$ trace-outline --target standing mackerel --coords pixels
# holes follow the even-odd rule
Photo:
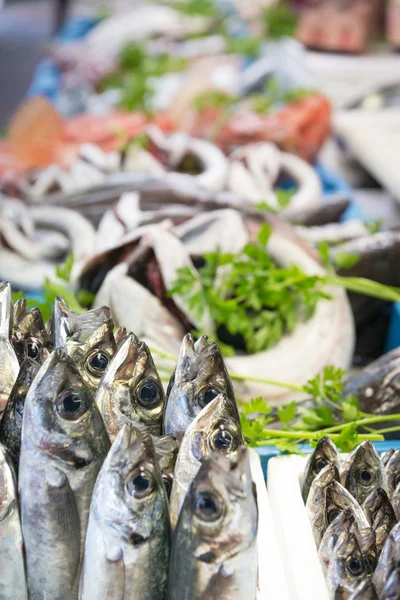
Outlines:
[[[129,424],[124,426],[116,438],[100,471],[93,494],[85,550],[84,564],[80,589],[80,600],[164,600],[166,590],[170,545],[170,532],[168,504],[152,442],[149,437],[138,437]]]
[[[0,418],[4,410],[10,394],[19,372],[19,363],[15,352],[10,341],[10,337],[12,332],[13,312],[13,307],[11,297],[11,288],[8,283],[0,284]]]
[[[258,524],[258,509],[249,464],[247,450],[243,448],[239,453],[236,463],[220,456],[205,460],[191,486],[182,508],[173,541],[170,566],[168,600],[254,600],[256,596],[257,580],[257,552],[256,543]]]
[[[0,600],[28,600],[24,566],[23,553],[23,547],[14,473],[8,461],[5,450],[1,445],[0,448],[0,566]]]
[[[19,487],[23,536],[26,553],[29,600],[77,600],[79,580],[92,491],[99,471],[110,446],[109,439],[100,414],[83,380],[70,358],[63,351],[55,350],[40,369],[26,397],[23,420],[19,480]]]

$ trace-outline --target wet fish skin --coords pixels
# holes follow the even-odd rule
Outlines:
[[[377,566],[373,575],[373,581],[379,597],[381,597],[387,581],[391,572],[396,566],[400,564],[400,523],[397,523],[392,529],[387,538],[379,558]]]
[[[325,436],[319,440],[313,453],[309,458],[306,466],[302,488],[302,494],[303,500],[306,504],[311,485],[317,474],[329,464],[338,467],[339,465],[339,456],[337,448],[328,436]]]
[[[389,498],[391,498],[400,482],[400,450],[396,450],[392,454],[387,463],[385,468],[386,472],[388,487],[388,494]]]
[[[338,468],[332,464],[328,464],[318,474],[312,482],[308,496],[306,506],[314,537],[317,547],[319,547],[325,526],[325,513],[326,491],[327,487],[331,484],[333,480],[339,480]]]
[[[381,600],[400,600],[400,567],[399,565],[392,570],[389,576],[383,591],[381,595]]]
[[[93,395],[96,393],[101,379],[112,357],[116,351],[116,344],[113,333],[114,325],[110,309],[106,307],[91,310],[81,314],[70,311],[67,304],[58,296],[55,302],[53,318],[54,347],[62,349],[70,356]]]
[[[174,475],[174,470],[179,450],[179,444],[176,438],[171,435],[160,436],[151,436],[151,437],[159,467],[164,484],[165,490],[169,499],[172,488]]]
[[[256,540],[258,524],[258,509],[249,464],[247,450],[243,448],[234,464],[228,458],[210,458],[205,460],[191,486],[182,509],[172,545],[167,600],[205,600],[211,598],[218,598],[222,600],[241,600],[255,598],[257,583],[257,557]]]
[[[169,384],[164,418],[164,433],[175,435],[180,442],[186,430],[195,417],[199,414],[203,407],[221,393],[225,393],[231,401],[231,411],[239,420],[239,415],[236,403],[232,384],[219,348],[214,342],[209,342],[207,336],[201,336],[195,343],[191,334],[187,334],[183,339],[176,367]]]
[[[368,439],[358,446],[347,458],[341,473],[341,483],[353,496],[361,505],[370,493],[374,490],[380,487],[386,490],[387,486],[386,474],[378,454],[371,442]]]
[[[27,311],[26,299],[21,298],[14,304],[14,313],[13,324],[12,343],[21,365],[25,357],[34,359],[41,364],[42,360],[42,349],[50,349],[50,343],[41,312],[37,307]]]
[[[11,297],[11,287],[7,282],[0,285],[0,418],[4,410],[10,394],[19,372],[19,364],[17,356],[10,341],[10,337],[12,332],[13,322],[13,307]]]
[[[382,455],[381,454],[381,459],[382,463],[386,470],[387,464],[388,466],[389,461],[395,452],[395,451],[392,447],[391,449]],[[388,481],[388,486],[390,490],[390,488],[389,483]]]
[[[21,366],[19,374],[10,394],[3,416],[0,423],[0,443],[6,447],[8,455],[13,464],[16,473],[18,473],[21,442],[22,426],[22,422],[25,400],[29,389],[40,367],[39,363],[30,358],[26,358]]]
[[[176,527],[182,506],[191,484],[198,472],[203,461],[211,455],[221,454],[232,459],[236,457],[244,442],[240,423],[231,410],[231,402],[226,395],[220,394],[206,406],[202,410],[192,423],[188,427],[182,440],[175,468],[170,501],[171,522],[172,530]]]
[[[368,576],[363,557],[355,536],[345,531],[342,531],[334,548],[328,570],[327,579],[328,586],[333,596],[340,585],[343,588],[342,597],[346,598],[345,593],[354,592],[357,588]]]
[[[95,399],[103,418],[112,442],[124,423],[129,423],[143,432],[157,436],[161,434],[165,399],[163,387],[150,352],[146,344],[138,339],[134,334],[129,334],[112,359],[100,382]]]
[[[110,447],[110,442],[100,414],[83,379],[67,354],[60,350],[55,350],[41,367],[28,393],[25,401],[19,471],[19,489],[22,529],[26,552],[28,587],[30,600],[43,600],[47,598],[62,598],[66,600],[76,600],[92,491],[102,463]]]
[[[387,494],[385,490],[381,488],[377,488],[367,497],[362,506],[365,515],[371,527],[375,533],[376,539],[376,543],[378,554],[382,549],[387,537],[391,530],[397,522],[396,516]]]
[[[166,592],[170,544],[170,529],[167,499],[153,445],[149,437],[138,436],[127,423],[117,435],[98,476],[92,499],[79,598],[83,600],[119,600],[123,598],[134,597],[143,600],[163,600]]]
[[[350,597],[350,600],[379,600],[377,593],[373,584],[371,580],[367,578],[367,580],[361,583]]]
[[[0,561],[1,567],[0,590],[0,598],[3,600],[28,600],[23,555],[23,545],[17,498],[16,481],[13,469],[11,463],[8,458],[4,447],[0,445]]]
[[[393,507],[397,520],[400,520],[400,482],[396,487],[391,497],[391,503]]]

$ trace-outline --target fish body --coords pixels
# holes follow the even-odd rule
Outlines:
[[[221,457],[205,459],[191,486],[182,508],[172,545],[169,577],[168,600],[203,600],[214,598],[221,600],[244,600],[255,598],[257,585],[257,555],[256,542],[258,523],[258,509],[246,450],[242,449],[235,463]]]
[[[367,497],[362,506],[365,515],[372,529],[375,533],[376,539],[376,544],[378,553],[381,551],[388,535],[396,523],[397,521],[395,513],[387,494],[383,488],[377,488]]]
[[[164,391],[150,352],[146,344],[138,340],[134,334],[130,334],[120,346],[110,363],[100,383],[95,399],[104,420],[108,432],[112,441],[124,424],[128,423],[144,432],[157,436],[162,433],[162,423],[165,400]]]
[[[110,309],[106,307],[91,310],[81,314],[71,311],[62,299],[58,297],[55,302],[53,319],[54,341],[54,347],[62,349],[70,356],[93,395],[96,393],[100,381],[108,366],[110,361],[116,350],[116,344],[113,333],[114,326]]]
[[[17,498],[16,481],[11,464],[8,460],[5,448],[0,445],[0,562],[1,566],[0,589],[0,596],[1,600],[28,600],[23,553],[23,545]]]
[[[383,591],[381,595],[381,600],[400,600],[400,566],[393,569],[388,578]]]
[[[240,423],[232,413],[231,408],[231,402],[224,394],[220,394],[206,406],[189,426],[182,440],[174,472],[174,476],[170,501],[171,521],[172,529],[175,529],[182,506],[191,484],[198,472],[203,461],[212,454],[219,454],[232,458],[236,456],[240,448],[244,443]]]
[[[100,471],[93,494],[85,550],[85,555],[79,596],[81,600],[119,600],[123,598],[137,598],[141,600],[164,600],[166,590],[170,545],[170,529],[167,498],[151,440],[142,436],[138,437],[127,423],[118,434]]]
[[[63,351],[55,350],[42,366],[29,390],[25,401],[19,471],[19,489],[22,529],[25,547],[29,596],[31,600],[55,599],[76,600],[92,491],[102,463],[110,447],[109,439],[100,414],[85,383],[70,358]]]
[[[339,455],[336,447],[327,435],[319,440],[313,453],[309,458],[306,466],[302,488],[303,500],[306,504],[312,483],[317,475],[329,464],[338,468],[339,464]]]
[[[11,297],[11,286],[7,283],[0,284],[0,418],[4,410],[10,394],[19,372],[19,364],[17,356],[10,341],[10,337],[12,332],[13,320],[13,307]]]
[[[310,521],[317,548],[320,544],[325,526],[325,514],[326,492],[327,487],[335,480],[339,480],[339,475],[337,467],[331,464],[327,464],[316,476],[311,485],[307,500],[306,507]]]
[[[195,344],[192,335],[188,334],[183,339],[176,367],[170,381],[167,393],[167,399],[164,417],[164,433],[169,434],[174,434],[180,442],[186,430],[190,424],[207,404],[222,392],[231,400],[231,411],[239,420],[239,415],[231,381],[218,346],[213,342],[208,341],[207,336],[201,336]]]
[[[21,366],[19,374],[10,394],[3,416],[0,423],[0,443],[6,446],[8,455],[12,462],[16,473],[18,472],[21,443],[22,423],[25,400],[29,389],[40,367],[39,363],[31,358],[26,358]]]
[[[380,598],[381,597],[390,574],[400,563],[400,523],[397,523],[392,529],[386,539],[384,546],[380,555],[378,563],[373,576],[373,582]]]
[[[361,505],[372,491],[380,487],[387,490],[387,482],[385,470],[377,453],[372,443],[368,440],[358,446],[347,458],[341,473],[341,482]]]

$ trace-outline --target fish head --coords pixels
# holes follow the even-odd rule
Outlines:
[[[14,473],[10,463],[7,457],[5,448],[0,445],[0,523],[2,523],[13,514],[17,507],[16,482]]]
[[[379,600],[375,587],[371,579],[366,579],[368,580],[362,581],[351,596],[350,600]]]
[[[375,533],[377,550],[380,552],[389,533],[397,521],[395,512],[386,492],[383,488],[377,488],[369,495],[363,504],[362,508],[371,527]]]
[[[343,511],[338,513],[337,515],[329,525],[322,538],[318,551],[320,560],[328,566],[330,561],[331,556],[337,542],[341,533],[344,531],[350,532],[355,522],[355,516],[352,509],[348,508]]]
[[[351,509],[353,512],[356,520],[360,527],[364,526],[368,528],[368,522],[366,519],[361,507],[351,494],[337,481],[333,481],[326,489],[325,514],[325,524],[326,528],[334,521],[339,514],[347,509]]]
[[[100,383],[96,397],[96,401],[104,418],[112,439],[117,434],[123,422],[127,422],[139,429],[144,433],[161,434],[165,399],[163,387],[148,347],[133,334],[129,334],[127,338],[121,345],[112,359]]]
[[[232,410],[238,414],[232,384],[226,368],[219,347],[213,342],[209,342],[207,336],[201,336],[195,344],[192,334],[188,334],[184,337],[181,347],[175,371],[171,379],[167,394],[167,401],[164,420],[165,433],[174,435],[181,440],[187,428],[205,406],[221,393],[225,393],[232,401]]]
[[[156,456],[161,473],[167,495],[169,496],[171,492],[174,473],[174,469],[179,450],[179,444],[176,438],[171,435],[167,435],[163,436],[152,436],[152,440]]]
[[[225,457],[214,455],[204,461],[188,492],[178,524],[179,528],[181,518],[188,522],[194,542],[193,556],[198,560],[209,564],[220,563],[253,545],[256,539],[258,524],[258,510],[254,487],[251,475],[247,449],[243,448],[238,453],[236,459],[232,461]]]
[[[26,300],[21,298],[15,303],[14,308],[12,343],[19,359],[21,363],[25,357],[35,360],[41,364],[42,360],[42,349],[49,349],[50,343],[41,311],[37,307],[27,311],[26,304]]]
[[[364,562],[363,556],[355,536],[347,531],[343,531],[340,535],[334,548],[328,571],[328,582],[331,589],[335,590],[340,586],[348,591],[353,591],[370,575]]]
[[[106,307],[91,310],[81,314],[71,311],[62,299],[58,297],[55,302],[53,319],[54,337],[54,347],[62,349],[70,356],[92,393],[96,393],[100,381],[108,366],[110,361],[116,350],[116,344],[113,333],[114,325],[110,309]]]
[[[382,593],[381,596],[382,600],[398,600],[399,596],[400,584],[400,565],[398,565],[394,568],[393,568],[389,575]]]
[[[339,455],[336,446],[328,436],[325,436],[319,440],[314,451],[307,462],[302,489],[304,502],[307,501],[308,496],[311,485],[316,476],[328,465],[332,465],[338,468],[339,462]]]
[[[396,488],[400,482],[400,448],[391,455],[386,465],[386,472],[389,495],[391,496]]]
[[[115,439],[105,462],[100,472],[99,479],[94,492],[95,514],[102,527],[106,527],[109,533],[113,530],[129,544],[137,546],[145,542],[157,531],[161,520],[168,512],[166,495],[156,457],[153,444],[149,436],[140,435],[127,423],[122,428]]]
[[[370,493],[375,489],[379,487],[386,488],[386,474],[378,454],[371,442],[368,439],[358,446],[349,456],[346,460],[341,476],[342,483],[361,505]]]
[[[110,444],[102,418],[89,390],[71,358],[61,350],[54,350],[40,369],[28,392],[25,402],[22,435],[22,444],[29,448],[33,448],[52,460],[61,461],[67,467],[78,469],[89,465],[107,450]]]

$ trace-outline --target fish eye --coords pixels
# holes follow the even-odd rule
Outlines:
[[[199,399],[198,401],[201,408],[203,408],[207,405],[218,396],[221,392],[221,390],[211,387],[213,388],[205,388],[200,392]]]
[[[364,486],[368,487],[369,486],[373,483],[374,479],[374,474],[372,470],[368,468],[365,468],[359,471],[359,483]]]
[[[348,571],[352,576],[357,577],[363,574],[364,570],[364,566],[362,560],[361,560],[356,557],[352,556],[347,559],[346,566]]]
[[[367,575],[371,575],[374,573],[377,563],[377,559],[376,555],[372,552],[369,552],[364,558],[364,565]]]
[[[233,451],[236,447],[235,440],[233,434],[222,426],[212,433],[210,440],[210,444],[212,448],[217,451],[224,452],[229,452]]]
[[[326,459],[322,458],[320,458],[316,460],[315,465],[315,471],[318,473],[324,469],[329,463]]]
[[[158,383],[153,379],[148,379],[141,382],[138,387],[136,392],[138,401],[141,406],[146,409],[152,409],[156,407],[161,403],[162,397]]]
[[[197,495],[195,507],[196,513],[199,518],[204,521],[209,522],[214,522],[218,520],[221,516],[223,511],[222,506],[218,499],[210,493],[206,492],[202,492]]]
[[[334,508],[335,509],[331,509],[328,513],[328,523],[330,524],[340,515],[342,511],[340,509]]]
[[[38,342],[34,341],[31,341],[26,343],[26,352],[28,357],[32,359],[37,359],[39,355],[40,347]]]
[[[108,354],[103,351],[96,351],[88,357],[86,362],[89,370],[93,375],[100,377],[105,371],[107,367],[110,360]]]
[[[172,487],[172,481],[171,477],[165,474],[163,474],[162,477],[164,485],[165,490],[168,498],[170,497],[170,495]]]
[[[65,390],[60,396],[58,400],[56,405],[58,414],[64,419],[69,420],[77,420],[85,413],[87,409],[87,405],[85,399],[81,397],[77,391],[71,390]]]
[[[152,493],[154,486],[154,481],[152,475],[145,471],[141,470],[133,475],[127,482],[127,489],[130,495],[140,500],[148,496]]]

